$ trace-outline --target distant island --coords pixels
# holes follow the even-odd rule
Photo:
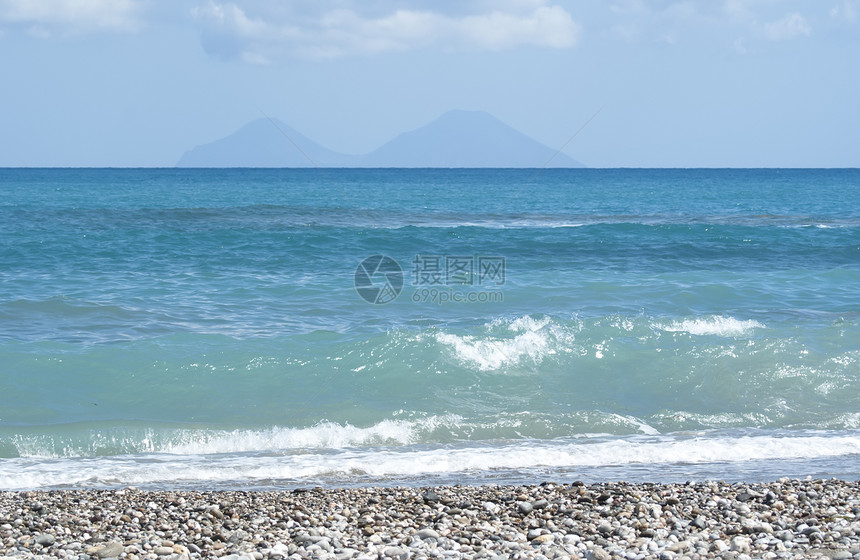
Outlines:
[[[325,148],[289,126],[275,119],[259,118],[226,137],[188,150],[177,163],[177,167],[310,167],[423,168],[535,168],[541,167],[568,168],[583,168],[581,163],[525,135],[486,112],[455,110],[446,113],[430,123],[413,131],[403,133],[370,153],[363,155],[342,154]]]

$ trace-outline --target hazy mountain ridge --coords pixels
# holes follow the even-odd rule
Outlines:
[[[370,153],[363,155],[347,155],[330,150],[276,119],[259,118],[226,137],[188,150],[177,163],[177,167],[429,167],[447,168],[488,167],[584,167],[581,163],[527,136],[485,112],[455,110],[446,113],[423,127],[403,133]]]
[[[357,156],[350,156],[332,151],[315,142],[289,126],[275,119],[258,118],[227,137],[194,148],[185,152],[178,162],[176,167],[344,167],[355,163]]]

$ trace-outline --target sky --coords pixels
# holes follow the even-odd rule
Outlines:
[[[355,155],[370,152],[400,133],[423,126],[450,109],[484,110],[533,138],[592,167],[860,167],[860,0],[404,0],[0,0],[0,167],[171,167],[186,150],[228,135],[264,114],[278,119],[330,149]]]

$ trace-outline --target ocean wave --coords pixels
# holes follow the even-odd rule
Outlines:
[[[736,337],[748,335],[753,329],[765,328],[764,324],[754,320],[740,320],[733,317],[715,316],[678,320],[666,323],[656,323],[657,328],[667,332],[684,332],[694,335],[700,336],[713,335],[727,337]]]
[[[119,487],[129,485],[180,487],[189,484],[209,487],[220,482],[239,481],[245,487],[314,483],[345,484],[394,483],[453,475],[459,480],[468,480],[471,473],[518,472],[522,478],[534,478],[537,473],[574,474],[584,469],[610,469],[616,467],[645,468],[654,473],[671,465],[712,465],[718,471],[728,465],[756,461],[812,460],[860,455],[860,436],[856,433],[823,434],[819,432],[745,434],[717,432],[686,435],[539,441],[498,442],[493,445],[442,447],[410,446],[401,448],[345,449],[334,452],[312,452],[282,456],[250,454],[230,454],[216,457],[196,456],[149,455],[137,457],[110,457],[87,460],[61,459],[38,463],[38,469],[28,468],[35,464],[32,459],[12,459],[0,464],[0,489],[79,487]]]
[[[531,441],[547,441],[562,438],[634,437],[638,435],[659,435],[660,415],[650,419],[603,410],[586,410],[567,413],[539,411],[503,411],[467,418],[454,413],[431,415],[401,410],[378,422],[364,427],[348,423],[322,422],[303,428],[278,426],[256,429],[232,429],[114,426],[106,424],[99,426],[53,426],[0,436],[0,457],[41,459],[84,458],[154,454],[184,456],[250,453],[282,456],[324,451],[328,453],[352,449],[393,449],[416,446],[462,445],[468,442]]]
[[[454,355],[460,362],[477,367],[480,371],[492,371],[527,362],[538,365],[545,358],[554,354],[570,352],[577,329],[547,317],[522,316],[514,319],[496,319],[484,325],[484,332],[480,335],[459,335],[442,332],[435,335],[437,341],[453,350]]]
[[[181,455],[202,455],[259,452],[275,453],[299,450],[324,449],[333,450],[354,447],[399,446],[416,443],[426,438],[424,434],[448,426],[455,426],[461,419],[456,414],[408,419],[386,419],[367,427],[358,427],[348,423],[321,422],[313,426],[304,428],[278,427],[255,429],[218,430],[214,429],[99,428],[68,430],[66,434],[61,433],[28,435],[21,434],[0,438],[0,457],[55,458],[113,456],[147,453]]]

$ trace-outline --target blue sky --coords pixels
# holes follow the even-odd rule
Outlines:
[[[585,121],[600,112],[564,151],[591,167],[860,167],[860,0],[590,0],[580,1],[526,0],[392,1],[382,0],[0,0],[0,166],[173,166],[186,149],[228,135],[265,111],[329,148],[348,153],[367,153],[401,132],[422,126],[450,109],[485,110],[550,147],[560,148]]]

